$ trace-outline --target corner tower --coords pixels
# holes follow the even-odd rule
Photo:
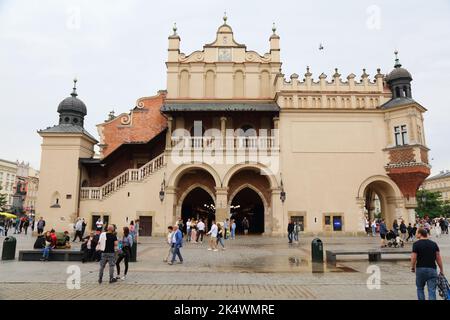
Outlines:
[[[94,154],[94,145],[99,142],[84,129],[84,119],[87,113],[86,105],[77,97],[76,84],[77,80],[75,79],[72,93],[60,103],[57,109],[59,120],[57,125],[38,131],[43,140],[41,148],[40,182],[36,207],[36,214],[43,217],[46,221],[46,229],[53,228],[57,231],[69,230],[70,225],[74,222],[78,214],[80,182],[80,174],[79,158],[92,158]]]

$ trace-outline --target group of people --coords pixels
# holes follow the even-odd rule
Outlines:
[[[204,219],[193,219],[189,218],[186,222],[186,231],[185,233],[187,242],[199,243],[203,243],[204,235],[210,235],[216,221],[212,221],[211,229],[207,232],[207,226],[203,220]],[[222,223],[217,223],[215,227],[221,228],[223,235],[222,239],[229,239],[227,238],[235,239],[236,231],[236,223],[234,219],[227,219]],[[176,223],[180,231],[183,235],[184,223],[181,217],[179,217]]]
[[[0,217],[0,235],[7,236],[10,229],[14,229],[14,234],[19,234],[23,233],[26,235],[28,234],[28,230],[31,225],[32,232],[34,232],[35,225],[35,221],[32,216],[22,215],[15,218],[8,218]]]
[[[299,234],[301,230],[301,226],[299,222],[300,221],[295,221],[295,222],[291,219],[290,218],[287,229],[288,235],[288,240],[289,244],[292,244],[293,242],[298,243],[299,241]]]

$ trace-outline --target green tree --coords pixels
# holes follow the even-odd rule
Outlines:
[[[442,206],[442,212],[443,216],[448,217],[450,217],[450,201],[445,201]]]
[[[0,192],[0,211],[3,211],[5,206],[7,203],[7,194],[6,194]],[[2,190],[1,184],[0,186],[0,191]]]
[[[417,214],[422,218],[427,214],[430,218],[441,217],[444,213],[444,203],[442,200],[442,196],[440,192],[432,192],[425,190],[419,190],[416,195],[417,203],[418,205],[416,209]]]

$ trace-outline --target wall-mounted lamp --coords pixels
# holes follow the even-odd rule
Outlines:
[[[164,172],[164,177],[162,182],[161,184],[161,188],[159,194],[160,201],[163,202],[165,195],[165,174]]]
[[[280,186],[281,187],[280,200],[284,203],[286,199],[286,193],[284,189],[282,177],[280,172],[280,181],[281,179]]]

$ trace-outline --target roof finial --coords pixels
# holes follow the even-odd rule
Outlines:
[[[227,24],[227,14],[225,10],[223,18],[224,24]]]
[[[177,35],[177,29],[176,22],[174,22],[173,27],[173,34],[174,36]]]
[[[76,77],[73,79],[74,85],[73,90],[71,94],[72,97],[76,97],[77,95],[76,89],[76,85],[77,81],[78,81]]]
[[[398,50],[396,50],[394,51],[395,57],[395,63],[394,67],[397,68],[398,68],[402,66],[399,60],[398,55]]]
[[[274,35],[276,34],[276,29],[277,31],[276,27],[275,22],[273,22],[272,30]]]

